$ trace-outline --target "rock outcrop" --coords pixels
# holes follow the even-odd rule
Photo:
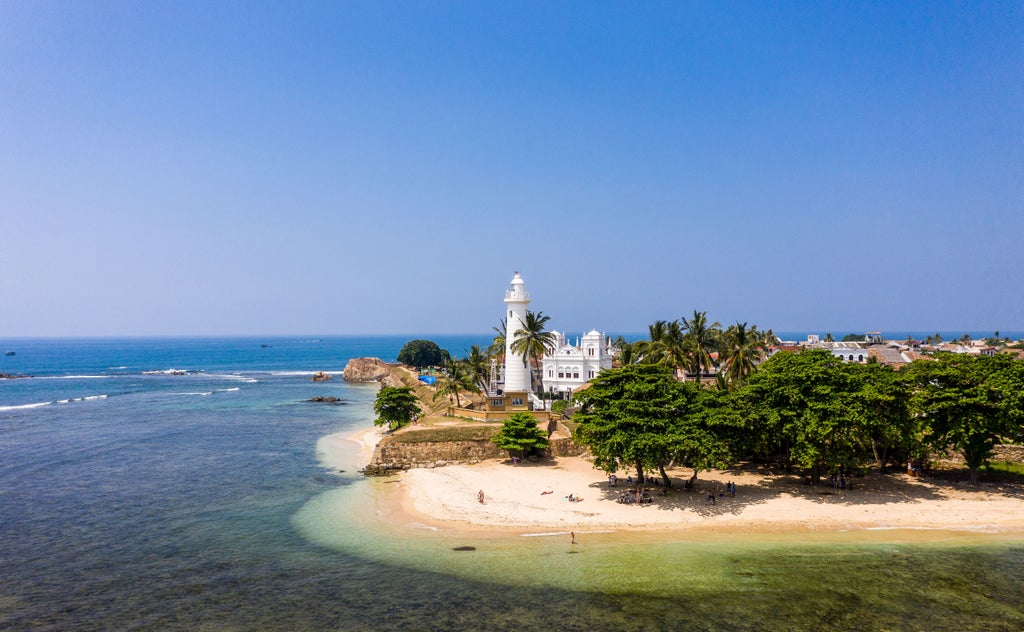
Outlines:
[[[405,386],[400,374],[399,365],[391,365],[377,358],[364,357],[350,359],[343,372],[343,380],[357,382],[376,382],[385,386],[396,387]]]
[[[346,404],[346,401],[337,397],[331,396],[316,396],[308,400],[308,402],[315,403],[340,404]]]
[[[332,379],[331,375],[321,371],[317,371],[310,380],[317,382],[328,381]]]

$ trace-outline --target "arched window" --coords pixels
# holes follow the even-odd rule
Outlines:
[[[849,361],[853,362],[854,357],[851,353],[849,356]]]

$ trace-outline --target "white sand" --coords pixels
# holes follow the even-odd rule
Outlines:
[[[515,465],[506,460],[430,469],[413,469],[398,475],[398,484],[386,486],[410,521],[460,529],[515,530],[543,528],[572,529],[704,530],[734,529],[766,531],[924,529],[975,531],[989,533],[1024,533],[1024,488],[1017,485],[982,484],[977,486],[909,477],[905,474],[871,475],[851,479],[853,489],[837,490],[827,484],[804,486],[796,475],[769,475],[755,469],[701,472],[694,491],[683,491],[683,483],[693,472],[689,470],[671,470],[674,488],[664,497],[659,486],[645,485],[654,501],[648,504],[622,504],[615,500],[628,489],[625,470],[619,472],[618,487],[610,487],[607,476],[584,458],[560,458]],[[354,441],[361,445],[360,467],[369,462],[382,433],[376,427],[345,436],[336,435],[321,441],[320,450],[329,449],[332,441]],[[727,480],[737,484],[736,498],[724,493]],[[709,490],[715,493],[715,503],[705,500]],[[571,493],[583,500],[571,503],[566,497]],[[478,502],[478,491],[484,491],[485,503]]]
[[[407,498],[405,506],[425,521],[491,528],[576,528],[691,529],[735,528],[765,530],[819,529],[823,530],[886,529],[947,529],[998,532],[1024,531],[1024,490],[1016,486],[984,485],[974,488],[899,475],[856,477],[853,490],[834,490],[830,485],[806,486],[795,476],[766,476],[756,472],[717,471],[701,473],[694,491],[682,491],[682,484],[691,471],[673,471],[673,484],[678,487],[662,497],[659,488],[648,484],[653,503],[640,505],[615,502],[626,489],[624,471],[617,487],[611,488],[604,473],[593,468],[590,462],[580,458],[560,458],[552,462],[514,466],[504,462],[488,462],[476,465],[412,470],[403,474],[401,486]],[[738,489],[735,499],[724,493],[726,481],[736,482]],[[706,500],[707,489],[716,494],[714,505]],[[573,503],[565,497],[571,493],[584,499]],[[478,491],[485,493],[485,503],[478,503]]]

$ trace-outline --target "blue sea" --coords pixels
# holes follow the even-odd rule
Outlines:
[[[689,538],[677,534],[594,534],[583,546],[570,548],[563,537],[443,536],[403,525],[385,529],[370,518],[375,495],[392,482],[361,477],[352,467],[325,464],[317,445],[324,439],[370,426],[375,386],[344,384],[339,374],[351,356],[395,357],[407,337],[95,339],[0,339],[0,373],[34,376],[0,381],[0,630],[746,630],[775,629],[798,630],[1024,630],[1024,540],[983,536],[846,538],[841,534],[792,538],[753,537]],[[455,355],[490,340],[484,335],[430,337]],[[308,402],[317,394],[342,398],[340,406]],[[316,370],[336,375],[330,382],[311,382]]]

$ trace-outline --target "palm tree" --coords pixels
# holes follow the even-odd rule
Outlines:
[[[551,332],[545,331],[545,326],[550,317],[544,316],[542,312],[527,311],[525,321],[522,327],[514,333],[514,338],[510,348],[512,352],[523,356],[524,366],[528,366],[532,360],[532,377],[535,388],[539,388],[541,382],[539,361],[547,353],[553,351],[555,344],[555,335]]]
[[[649,326],[649,341],[641,341],[641,349],[644,363],[657,364],[671,368],[678,374],[679,370],[686,365],[686,356],[684,344],[684,333],[680,321],[669,321],[659,320]]]
[[[762,359],[764,351],[763,339],[757,331],[756,325],[748,329],[747,323],[736,323],[726,330],[722,338],[723,344],[721,350],[724,357],[725,379],[730,385],[746,380],[755,369],[758,362]]]
[[[497,359],[499,363],[503,363],[506,346],[506,339],[507,319],[502,318],[498,326],[492,327],[492,329],[496,334],[491,344],[488,349],[488,355]]]
[[[456,407],[461,407],[460,391],[479,392],[478,388],[466,367],[463,360],[448,358],[439,369],[441,379],[440,379],[434,396],[435,400],[441,396],[455,396]]]
[[[684,333],[683,338],[684,352],[689,364],[687,368],[695,370],[698,383],[705,370],[713,365],[711,353],[717,350],[721,329],[720,323],[716,322],[708,324],[706,312],[699,312],[695,310],[691,319],[681,318],[679,322]]]
[[[640,364],[643,360],[643,352],[645,341],[639,341],[631,343],[626,341],[621,335],[616,340],[611,343],[611,347],[616,350],[615,361],[619,367],[634,364]]]
[[[465,368],[469,376],[480,390],[484,392],[488,391],[490,380],[490,358],[480,349],[479,345],[472,345],[464,361]]]
[[[762,345],[765,349],[780,344],[780,339],[770,327],[768,330],[762,331],[758,331],[758,336]],[[751,329],[756,331],[756,325]]]

